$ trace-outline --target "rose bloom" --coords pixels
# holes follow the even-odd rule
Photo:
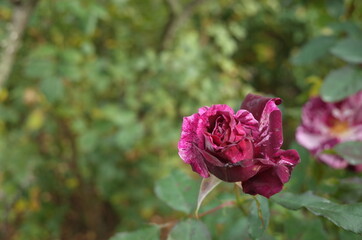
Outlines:
[[[193,170],[206,179],[211,174],[224,181],[231,182],[241,182],[244,192],[252,195],[259,194],[268,198],[282,190],[284,184],[289,181],[292,169],[301,160],[296,150],[280,150],[283,141],[282,126],[282,117],[281,112],[277,106],[281,103],[281,98],[271,98],[248,94],[242,104],[241,109],[234,113],[233,109],[226,105],[216,105],[200,108],[198,112],[183,119],[181,137],[178,144],[179,154],[185,163],[190,164]]]
[[[361,91],[341,101],[333,103],[325,102],[319,97],[312,98],[307,102],[303,108],[302,117],[302,123],[298,128],[296,134],[296,138],[299,143],[307,149],[320,161],[334,168],[349,168],[358,171],[362,171],[362,165],[352,166],[344,159],[340,156],[332,154],[325,153],[325,150],[333,148],[336,144],[347,141],[362,141],[362,91]]]

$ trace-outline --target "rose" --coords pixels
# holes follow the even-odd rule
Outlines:
[[[245,99],[240,109],[235,113],[228,105],[216,105],[200,108],[198,112],[183,119],[181,137],[178,146],[180,156],[186,164],[190,164],[193,170],[206,179],[211,173],[223,181],[232,182],[242,182],[243,192],[253,195],[258,194],[269,197],[281,191],[285,183],[289,181],[291,171],[300,160],[298,153],[294,150],[281,150],[280,148],[283,142],[281,113],[277,106],[282,100],[278,98],[270,98],[249,94]]]
[[[358,165],[352,166],[344,159],[341,156],[333,154],[328,154],[324,151],[332,148],[339,143],[349,141],[362,141],[362,91],[361,91],[345,99],[335,103],[325,102],[319,97],[312,98],[304,105],[302,113],[302,123],[297,129],[296,138],[299,143],[306,148],[320,161],[334,168],[349,168],[358,171],[362,171],[362,165]]]

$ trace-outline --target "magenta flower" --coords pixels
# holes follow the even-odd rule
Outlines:
[[[339,156],[325,153],[325,150],[333,148],[336,144],[347,141],[362,141],[362,91],[339,102],[333,103],[324,102],[320,97],[314,97],[307,102],[303,108],[302,117],[302,123],[298,128],[296,134],[296,138],[299,143],[307,149],[320,161],[334,168],[351,168],[357,171],[362,171],[362,165],[350,166],[346,160]]]
[[[223,181],[232,182],[242,182],[243,192],[253,195],[259,194],[268,198],[282,190],[284,184],[289,180],[292,169],[300,160],[298,153],[294,150],[280,150],[283,141],[282,126],[282,119],[281,112],[277,106],[282,102],[280,98],[270,98],[249,94],[241,105],[241,109],[235,113],[228,105],[216,105],[200,108],[198,112],[183,119],[181,138],[178,145],[179,154],[185,163],[190,164],[193,170],[205,178],[209,177],[211,173]]]

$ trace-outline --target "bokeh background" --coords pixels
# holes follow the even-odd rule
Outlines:
[[[250,92],[281,97],[283,101],[285,148],[294,142],[294,132],[300,121],[301,107],[309,97],[318,94],[319,88],[328,72],[345,64],[342,60],[331,55],[324,47],[332,44],[330,36],[340,39],[348,35],[361,36],[362,3],[357,0],[334,0],[328,1],[298,0],[47,0],[0,1],[0,37],[1,43],[0,76],[0,239],[15,239],[19,240],[44,239],[90,240],[107,239],[117,232],[134,230],[148,223],[169,223],[182,216],[157,199],[154,192],[155,181],[167,175],[174,169],[180,169],[194,178],[199,179],[178,157],[177,148],[182,118],[195,112],[200,107],[215,104],[228,104],[237,110],[246,94]],[[211,225],[217,239],[234,239],[230,236],[223,238],[221,233],[226,231],[225,222]],[[297,167],[294,189],[305,189],[305,173],[299,173]],[[316,36],[319,42],[301,53],[300,49]],[[323,165],[312,171],[327,171]],[[322,223],[313,221],[311,227]]]

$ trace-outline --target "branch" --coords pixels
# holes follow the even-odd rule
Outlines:
[[[226,202],[218,206],[203,213],[198,216],[198,218],[200,218],[207,215],[212,213],[216,211],[225,207],[228,207],[233,206],[237,203],[234,201],[229,201],[227,202]]]
[[[16,0],[11,0],[14,6],[14,10],[12,20],[9,24],[7,38],[4,39],[3,46],[3,50],[0,62],[0,90],[9,76],[11,72],[15,60],[16,54],[20,45],[22,36],[24,31],[30,15],[36,4],[39,0],[22,0],[24,1]]]
[[[179,28],[188,21],[191,16],[198,5],[202,3],[205,0],[193,0],[187,4],[183,10],[181,11],[178,3],[177,0],[166,0],[166,2],[170,9],[170,15],[169,20],[166,24],[163,32],[161,38],[161,42],[158,50],[160,52],[165,49],[168,48],[176,33]]]

